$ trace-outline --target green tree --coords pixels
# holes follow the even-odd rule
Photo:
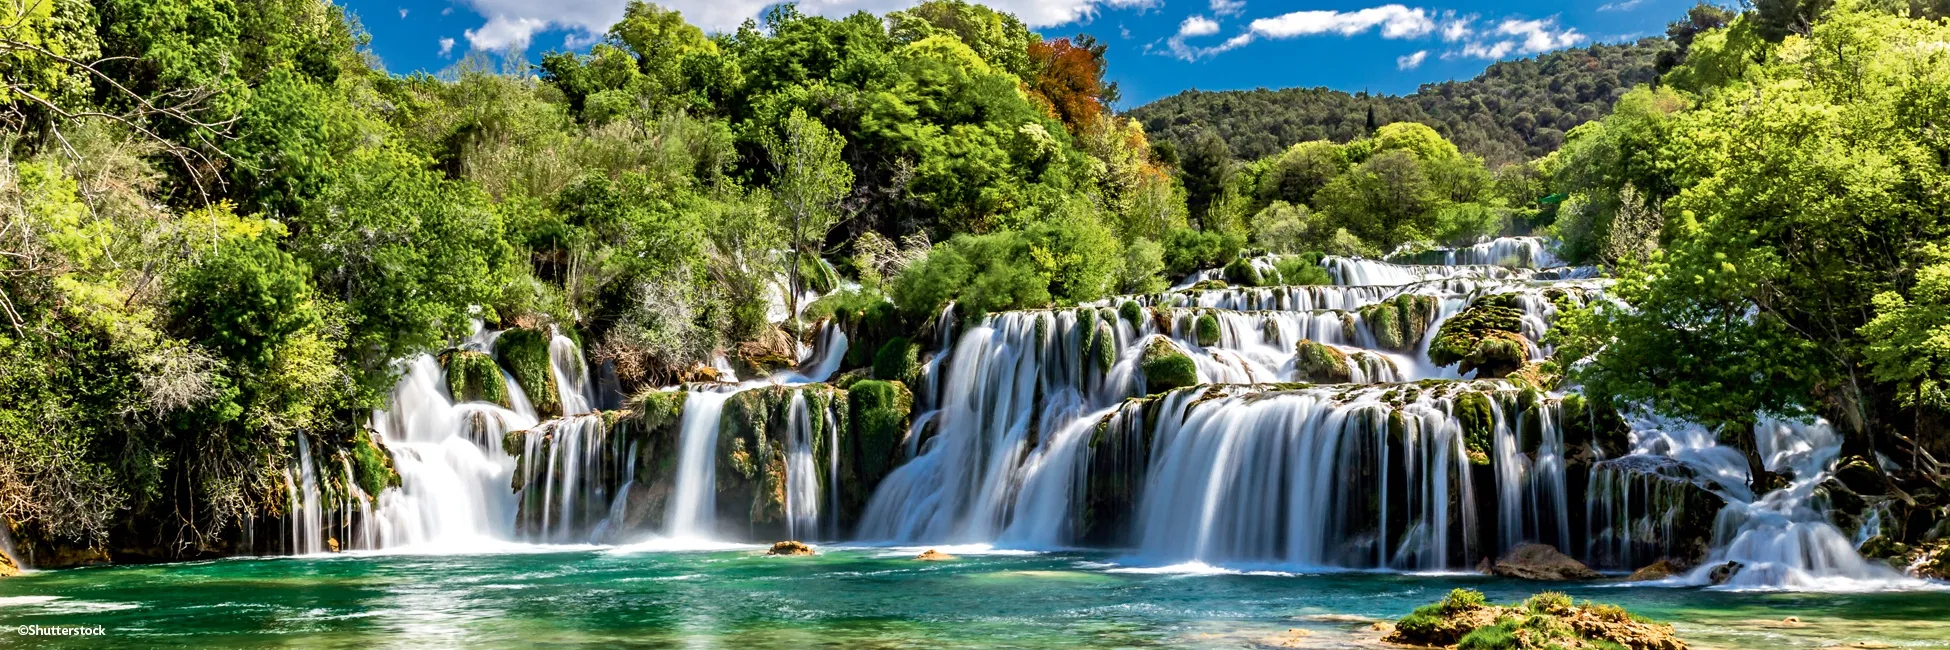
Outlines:
[[[795,318],[798,311],[798,296],[801,291],[800,260],[802,256],[818,257],[830,231],[852,216],[839,205],[852,186],[852,172],[841,159],[845,139],[796,109],[780,127],[781,132],[767,141],[767,148],[774,166],[773,197],[777,205],[777,218],[788,245],[789,307]]]

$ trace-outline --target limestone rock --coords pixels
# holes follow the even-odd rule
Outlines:
[[[779,556],[810,556],[815,555],[813,548],[805,543],[794,540],[775,542],[768,551],[766,555]]]
[[[1303,339],[1295,345],[1295,362],[1297,378],[1302,381],[1314,383],[1346,383],[1351,381],[1352,375],[1348,356],[1344,351],[1329,345],[1307,339]]]
[[[1530,580],[1559,581],[1586,580],[1598,578],[1598,574],[1580,562],[1563,554],[1553,547],[1541,544],[1528,543],[1518,545],[1508,551],[1491,566],[1491,574],[1499,576]]]
[[[1633,582],[1661,580],[1683,573],[1686,569],[1666,559],[1662,558],[1654,563],[1637,569],[1626,579]]]
[[[1730,561],[1713,567],[1709,572],[1708,577],[1711,584],[1716,585],[1724,584],[1733,578],[1744,566],[1741,562]]]
[[[1477,378],[1502,378],[1520,369],[1528,359],[1529,342],[1521,335],[1523,312],[1516,308],[1511,295],[1492,295],[1481,298],[1461,313],[1443,322],[1429,348],[1429,359],[1437,365],[1459,364],[1459,371],[1465,374],[1477,370]]]
[[[914,558],[915,560],[924,561],[946,561],[958,559],[954,556],[934,549],[928,549]]]

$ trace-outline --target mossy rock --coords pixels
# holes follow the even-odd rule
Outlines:
[[[1116,361],[1116,336],[1109,321],[1102,321],[1097,323],[1095,336],[1092,337],[1091,345],[1086,351],[1089,359],[1095,362],[1095,366],[1098,372],[1108,371]]]
[[[353,442],[349,450],[356,480],[360,487],[368,496],[376,497],[387,487],[401,487],[402,482],[391,456],[386,450],[373,440],[369,432],[362,428],[354,434]]]
[[[1136,301],[1130,300],[1125,300],[1119,305],[1118,310],[1119,317],[1128,323],[1135,330],[1141,330],[1144,316],[1144,310]]]
[[[1237,258],[1226,265],[1222,271],[1224,279],[1231,285],[1246,287],[1258,287],[1265,284],[1263,276],[1255,266],[1247,258]]]
[[[1673,627],[1636,616],[1615,605],[1586,602],[1578,605],[1566,594],[1545,592],[1513,605],[1488,604],[1479,592],[1458,588],[1442,601],[1418,608],[1401,620],[1382,641],[1412,646],[1445,647],[1473,650],[1622,650],[1686,650],[1687,645],[1673,634]]]
[[[1146,347],[1140,360],[1141,369],[1146,379],[1147,390],[1151,394],[1158,394],[1181,388],[1192,386],[1198,383],[1196,362],[1166,339],[1156,338]]]
[[[549,333],[538,329],[518,328],[504,331],[495,340],[495,358],[510,374],[542,418],[559,417],[562,412],[557,385],[551,366],[549,348],[552,337]]]
[[[1295,350],[1296,356],[1295,362],[1297,378],[1302,381],[1316,383],[1346,383],[1351,381],[1351,371],[1348,355],[1343,351],[1335,347],[1308,339],[1297,342]]]
[[[485,353],[468,350],[451,350],[440,356],[450,393],[456,402],[489,402],[505,408],[511,408],[510,397],[500,368],[492,357]]]
[[[1213,291],[1224,290],[1229,287],[1224,280],[1207,280],[1199,282],[1190,287],[1190,291]]]
[[[1220,322],[1214,314],[1208,313],[1199,313],[1194,322],[1194,329],[1195,339],[1201,347],[1208,347],[1218,345],[1222,337],[1222,330]]]
[[[858,466],[856,490],[869,495],[874,487],[893,469],[898,460],[898,450],[909,425],[913,399],[912,394],[904,384],[896,382],[869,380],[856,383],[848,391],[848,402],[850,410],[851,438],[856,451]]]
[[[1369,325],[1378,346],[1394,351],[1411,352],[1419,347],[1436,315],[1437,309],[1437,299],[1433,296],[1413,294],[1405,294],[1364,307],[1358,311],[1362,320]]]
[[[919,364],[918,359],[920,347],[901,335],[888,340],[875,354],[873,362],[873,378],[884,381],[912,382],[918,373]]]
[[[1465,448],[1472,458],[1473,463],[1480,453],[1482,460],[1476,464],[1487,464],[1495,433],[1495,410],[1489,396],[1479,392],[1466,392],[1457,398],[1455,405],[1455,416],[1459,421],[1464,436]]]
[[[1467,309],[1443,323],[1429,349],[1429,359],[1438,365],[1460,364],[1459,371],[1465,374],[1476,370],[1478,378],[1503,378],[1521,368],[1528,360],[1528,343],[1521,333],[1522,313],[1507,294],[1483,297]]]

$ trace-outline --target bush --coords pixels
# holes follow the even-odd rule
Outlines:
[[[1461,588],[1451,590],[1439,604],[1443,612],[1451,614],[1468,611],[1486,606],[1488,602],[1485,596],[1480,592],[1473,590]]]
[[[1178,229],[1168,233],[1163,243],[1165,269],[1174,276],[1182,277],[1202,269],[1218,268],[1237,256],[1244,245],[1244,239],[1237,235],[1188,229]]]
[[[874,355],[873,366],[873,377],[878,380],[910,382],[916,376],[918,367],[918,347],[905,337],[897,336],[883,344]]]
[[[1224,267],[1223,276],[1229,285],[1248,287],[1256,287],[1267,284],[1266,280],[1250,260],[1246,258],[1235,258]]]
[[[1157,243],[1148,239],[1139,238],[1124,248],[1124,262],[1119,282],[1119,290],[1128,294],[1144,294],[1162,291],[1168,286],[1162,276],[1166,268],[1163,255],[1163,248]]]
[[[1200,346],[1209,347],[1220,343],[1222,336],[1221,326],[1216,316],[1210,313],[1200,313],[1194,323],[1195,337]]]
[[[1138,330],[1142,328],[1143,309],[1136,301],[1130,300],[1125,300],[1119,306],[1118,313],[1120,318],[1127,322],[1134,330]]]
[[[1315,253],[1310,255],[1288,255],[1277,258],[1274,263],[1281,284],[1291,286],[1324,285],[1332,284],[1332,278],[1319,263],[1320,253]]]
[[[1573,605],[1572,599],[1566,594],[1559,592],[1542,592],[1531,597],[1525,603],[1525,607],[1533,612],[1546,614],[1556,612],[1560,610],[1570,609]]]

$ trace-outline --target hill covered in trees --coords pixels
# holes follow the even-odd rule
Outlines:
[[[1674,48],[1667,38],[1649,38],[1626,44],[1602,44],[1547,53],[1536,58],[1494,63],[1475,79],[1423,85],[1416,93],[1404,96],[1355,94],[1324,88],[1261,89],[1246,91],[1186,91],[1129,111],[1155,140],[1183,151],[1205,132],[1215,133],[1227,143],[1233,156],[1244,161],[1279,153],[1295,143],[1317,140],[1345,142],[1367,135],[1377,125],[1406,121],[1427,124],[1456,144],[1463,152],[1479,155],[1494,166],[1540,156],[1557,149],[1570,129],[1608,114],[1615,100],[1634,86],[1653,81],[1660,56]]]

